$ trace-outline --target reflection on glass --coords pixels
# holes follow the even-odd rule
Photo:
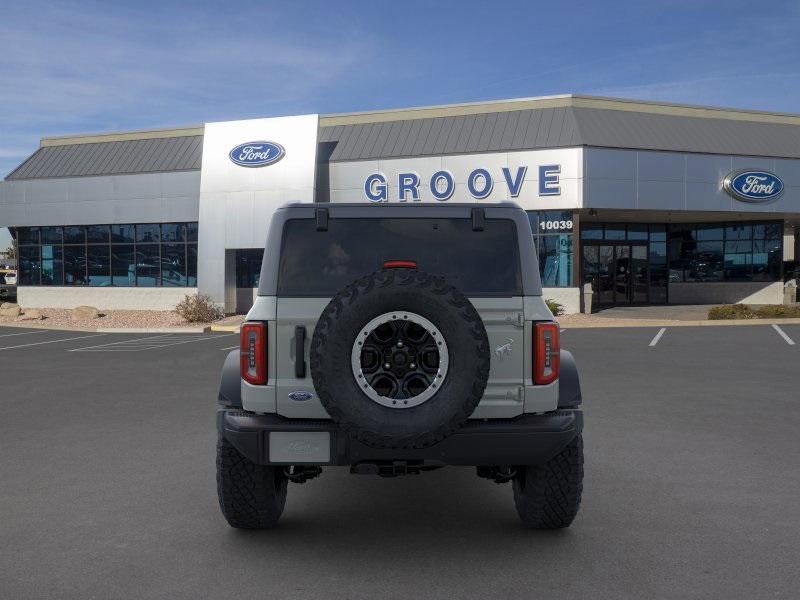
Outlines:
[[[80,246],[64,246],[63,257],[64,255],[64,283],[69,286],[73,285],[80,286],[87,284],[86,265],[86,247],[82,245]]]
[[[86,227],[87,243],[109,243],[109,225],[92,225]]]
[[[165,260],[165,285],[197,285],[197,223],[175,223],[163,225],[166,238],[179,240],[168,244],[160,243],[162,224],[149,224],[131,224],[36,227],[16,228],[16,233],[20,255],[20,285],[72,285],[108,286],[161,285],[161,257]],[[141,247],[140,257],[145,261],[139,269],[141,277],[137,283],[137,245]],[[195,241],[185,242],[186,238]]]
[[[41,227],[41,244],[55,244],[59,245],[62,244],[62,227]]]
[[[136,242],[153,243],[158,243],[160,240],[160,224],[136,224]]]
[[[568,287],[572,280],[572,237],[569,233],[560,235],[549,235],[541,236],[540,241],[539,257],[541,280],[543,287]]]
[[[152,287],[160,285],[160,247],[156,244],[136,244],[136,260],[137,286],[143,286]]]
[[[41,285],[53,285],[58,286],[63,284],[63,270],[62,245],[42,245],[41,250],[42,263],[41,272]]]
[[[117,286],[127,287],[136,285],[136,277],[134,245],[113,245],[112,250],[111,261],[112,285]]]
[[[102,287],[111,285],[110,262],[110,248],[106,245],[90,245],[87,252],[88,282],[90,286]]]
[[[626,228],[625,224],[605,224],[605,230],[604,239],[609,240],[624,240],[626,237]]]
[[[68,226],[63,228],[64,244],[84,244],[86,240],[85,233],[85,228],[81,226]]]
[[[161,261],[162,286],[186,286],[186,248],[185,244],[166,244],[162,246]]]
[[[20,270],[19,285],[40,285],[40,247],[38,246],[21,246],[19,249],[19,264]],[[36,235],[38,240],[38,229]]]
[[[134,225],[130,224],[124,224],[120,225],[111,225],[111,239],[112,243],[132,243],[134,240]]]
[[[581,239],[602,239],[603,235],[603,225],[596,223],[581,223]]]

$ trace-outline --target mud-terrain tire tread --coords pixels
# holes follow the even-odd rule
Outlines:
[[[287,492],[287,480],[280,467],[274,467],[258,465],[246,458],[229,442],[220,434],[218,437],[216,462],[218,498],[221,510],[227,521],[233,528],[248,529],[268,529],[276,525],[284,509]]]
[[[455,287],[447,283],[443,277],[412,269],[384,269],[358,279],[338,292],[323,311],[314,332],[310,349],[310,366],[314,386],[325,409],[347,434],[374,448],[395,449],[425,448],[435,444],[452,434],[465,423],[482,398],[488,380],[490,365],[490,355],[488,338],[482,319],[470,301]],[[447,422],[434,424],[430,427],[401,438],[359,425],[346,418],[332,394],[329,380],[322,367],[329,349],[330,332],[335,322],[341,318],[343,310],[352,304],[363,295],[392,285],[405,286],[440,296],[458,315],[474,343],[474,351],[477,365],[469,392],[463,395],[458,408]],[[353,376],[348,368],[347,376]]]
[[[583,486],[584,460],[582,435],[578,434],[566,448],[543,465],[519,467],[520,473],[513,483],[514,501],[520,518],[524,524],[533,529],[556,529],[568,527],[577,515],[580,506]]]

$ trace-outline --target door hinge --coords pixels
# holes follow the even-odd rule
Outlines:
[[[525,322],[524,314],[522,312],[518,312],[515,316],[506,316],[506,322],[509,323],[518,328],[524,328]]]

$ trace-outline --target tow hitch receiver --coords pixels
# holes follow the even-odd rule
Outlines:
[[[428,471],[440,468],[438,465],[427,465],[416,463],[410,463],[406,461],[396,461],[388,463],[360,463],[351,466],[350,471],[353,474],[370,475],[378,475],[382,477],[395,477],[400,475],[413,474],[418,474],[423,471]]]

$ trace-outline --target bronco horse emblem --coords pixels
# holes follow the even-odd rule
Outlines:
[[[513,344],[514,340],[510,338],[507,338],[507,343],[496,347],[494,352],[496,356],[503,360],[504,356],[511,356],[513,349]]]

